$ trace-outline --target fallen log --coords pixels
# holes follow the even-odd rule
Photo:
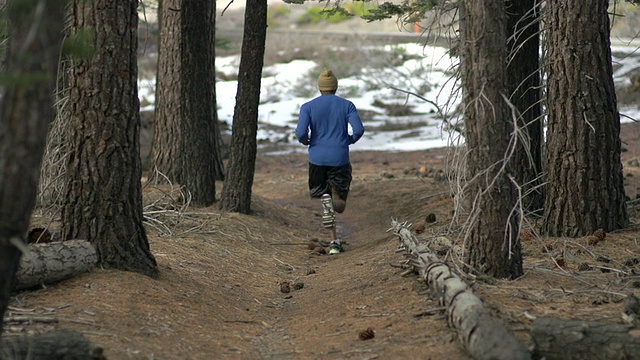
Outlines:
[[[51,284],[74,276],[92,269],[97,263],[97,254],[95,248],[87,240],[70,240],[61,242],[54,242],[39,244],[31,244],[27,246],[28,252],[24,253],[21,258],[16,276],[14,291],[26,290],[47,284]]]
[[[501,359],[510,360],[531,359],[531,354],[523,344],[501,323],[494,318],[491,312],[473,292],[471,288],[452,272],[449,266],[432,253],[426,244],[419,244],[418,241],[404,225],[394,220],[392,224],[393,231],[399,238],[400,243],[410,257],[413,267],[426,281],[430,289],[445,307],[449,326],[457,332],[458,337],[466,351],[475,359],[482,360],[497,360]]]
[[[635,360],[640,359],[640,329],[630,324],[621,324],[605,322],[591,321],[566,320],[554,318],[542,317],[535,320],[532,326],[531,333],[534,344],[534,356],[538,358],[544,358],[548,360],[560,359],[565,360]]]
[[[77,332],[69,330],[59,330],[31,336],[4,336],[0,345],[0,360],[19,359],[42,360],[102,360],[106,359],[101,348],[95,347],[81,334]]]

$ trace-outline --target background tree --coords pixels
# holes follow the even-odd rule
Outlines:
[[[215,1],[207,0],[163,0],[161,4],[160,17],[160,41],[157,73],[156,108],[152,157],[155,168],[173,181],[180,183],[191,193],[193,204],[207,206],[215,202],[215,179],[223,177],[222,163],[220,153],[219,139],[214,98],[215,74],[214,70],[215,22]]]
[[[521,189],[523,209],[531,211],[541,211],[543,206],[542,175],[542,138],[543,131],[541,101],[540,61],[539,56],[540,45],[538,0],[511,0],[506,2],[508,44],[509,56],[507,66],[507,81],[508,91],[515,115],[517,119],[518,135],[517,139],[518,144],[515,150],[513,163],[518,164],[514,171],[515,178]]]
[[[548,39],[548,99],[548,119],[546,164],[548,173],[543,230],[545,234],[553,236],[583,236],[600,228],[609,231],[625,227],[628,223],[621,159],[620,124],[612,73],[609,20],[607,10],[609,1],[591,0],[564,0],[547,2],[549,20]]]
[[[510,136],[514,128],[512,114],[506,101],[507,75],[505,70],[507,62],[507,22],[504,0],[478,1],[469,0],[464,2],[464,25],[462,31],[462,81],[464,96],[464,118],[467,148],[467,185],[464,191],[469,203],[470,213],[465,241],[467,250],[465,257],[466,263],[477,272],[500,278],[515,278],[522,275],[522,258],[517,234],[518,220],[513,212],[516,202],[516,194],[509,178],[512,174],[508,156],[510,149]]]
[[[1,335],[4,315],[13,286],[15,274],[35,203],[39,173],[48,125],[54,116],[53,97],[57,67],[61,47],[65,0],[12,0],[7,6],[7,14],[9,35],[6,67],[0,83],[0,302],[0,337]]]
[[[141,166],[139,144],[140,121],[137,85],[137,48],[138,0],[119,1],[107,0],[75,0],[72,7],[72,33],[85,39],[86,45],[94,50],[93,56],[85,58],[75,57],[72,61],[69,77],[69,113],[67,137],[69,153],[66,168],[66,194],[62,211],[62,239],[87,239],[95,245],[101,266],[139,272],[153,277],[157,276],[156,262],[150,251],[147,237],[143,224],[141,182]]]
[[[245,10],[243,41],[241,49],[241,59],[238,74],[238,86],[234,111],[227,177],[223,188],[220,206],[221,210],[244,213],[250,213],[251,197],[251,191],[255,169],[257,146],[256,142],[261,80],[266,39],[267,21],[267,0],[247,0]]]

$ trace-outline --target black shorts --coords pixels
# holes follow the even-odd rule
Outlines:
[[[351,164],[336,167],[330,166],[320,166],[309,163],[309,184],[310,194],[312,198],[319,198],[325,194],[331,194],[331,188],[335,189],[338,195],[344,200],[346,200],[349,192],[350,184],[352,180],[352,169]]]

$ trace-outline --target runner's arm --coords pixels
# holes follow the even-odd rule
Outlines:
[[[365,130],[362,122],[358,112],[354,104],[350,102],[349,106],[347,118],[350,125],[352,129],[352,133],[349,137],[350,144],[356,143],[363,135]]]
[[[310,121],[310,116],[309,111],[305,105],[303,105],[300,110],[299,120],[296,129],[296,136],[299,142],[304,145],[309,145],[310,143],[309,131]]]

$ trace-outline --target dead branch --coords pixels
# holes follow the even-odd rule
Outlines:
[[[535,344],[534,354],[548,360],[560,359],[565,360],[574,360],[640,359],[640,329],[630,324],[619,324],[604,322],[568,320],[549,318],[539,318],[534,321],[531,332],[532,337]]]
[[[25,359],[38,360],[57,359],[80,360],[104,360],[103,349],[92,345],[91,342],[80,333],[69,330],[59,330],[31,336],[21,336],[3,337],[0,346],[0,359]]]
[[[21,258],[16,276],[14,290],[23,290],[57,282],[90,270],[97,264],[97,256],[95,248],[87,240],[70,240],[62,242],[54,242],[42,244],[31,244],[27,246],[27,250]]]
[[[429,287],[439,298],[440,303],[446,307],[446,312],[449,325],[456,331],[461,342],[466,351],[475,359],[507,359],[511,360],[524,359],[531,359],[531,355],[524,345],[501,323],[493,317],[491,311],[484,306],[481,299],[474,295],[470,287],[451,271],[448,265],[431,252],[427,245],[419,244],[406,225],[393,220],[392,229],[399,238],[400,244],[411,257],[414,268],[426,281]]]

